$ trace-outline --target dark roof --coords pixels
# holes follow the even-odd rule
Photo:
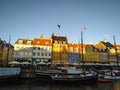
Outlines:
[[[53,42],[54,40],[59,41],[66,41],[67,43],[67,37],[63,36],[52,36]]]
[[[109,47],[114,48],[114,47],[111,43],[107,42],[101,41],[106,47]]]

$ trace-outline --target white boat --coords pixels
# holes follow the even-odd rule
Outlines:
[[[102,70],[98,72],[102,72],[104,74],[99,74],[99,77],[104,77],[104,79],[115,80],[120,80],[120,71],[118,70]]]
[[[0,82],[12,80],[18,79],[20,75],[21,69],[19,68],[14,68],[4,67],[0,67]]]

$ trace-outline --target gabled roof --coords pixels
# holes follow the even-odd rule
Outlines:
[[[33,41],[34,40],[26,39],[18,39],[15,43],[15,44],[19,44],[19,40],[22,40],[24,42],[22,43],[26,45],[28,41],[31,41],[31,46]]]
[[[56,41],[54,40],[59,41],[66,41],[67,43],[67,37],[63,36],[52,36],[53,41]]]
[[[37,44],[44,46],[48,45],[49,46],[53,45],[52,44],[51,39],[38,38],[34,38],[33,43],[33,45],[39,45]]]
[[[92,45],[88,44],[87,46],[91,46],[93,50],[93,51],[106,52],[107,50],[107,49],[102,47],[98,45]]]
[[[114,47],[110,42],[106,42],[102,41],[100,42],[102,43],[107,47],[109,47],[114,48]]]

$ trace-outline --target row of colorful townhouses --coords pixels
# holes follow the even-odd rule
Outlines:
[[[13,45],[10,44],[5,41],[0,39],[0,66],[5,66],[9,63],[7,62],[13,61],[14,48]]]
[[[20,62],[29,62],[33,64],[40,63],[47,63],[49,62],[54,64],[61,63],[66,64],[70,63],[75,64],[73,63],[78,64],[82,62],[97,63],[110,63],[108,62],[118,63],[120,59],[120,45],[116,44],[115,45],[110,43],[105,40],[101,41],[97,44],[87,44],[73,43],[69,43],[66,36],[53,35],[52,34],[50,38],[44,38],[44,36],[42,33],[39,38],[34,38],[33,40],[27,39],[21,39],[19,38],[14,44],[14,49],[11,45],[11,49],[9,49],[7,48],[10,47],[9,44],[7,44],[1,40],[0,45],[0,63],[5,63],[12,60]],[[6,54],[4,53],[3,55],[3,52],[6,47],[6,53]],[[5,58],[7,57],[4,55],[9,55],[9,58]],[[13,48],[14,50],[14,55],[13,52]],[[9,54],[7,52],[9,50]],[[4,45],[2,44],[3,42],[4,44]],[[11,50],[11,54],[10,52]],[[12,57],[13,55],[13,59]],[[3,57],[4,56],[4,59]]]
[[[41,33],[40,38],[34,38],[34,40],[24,39],[19,39],[15,42],[14,47],[14,60],[21,62],[27,61],[29,62],[38,63],[43,62],[48,63],[46,62],[59,63],[79,63],[83,61],[86,62],[114,62],[116,63],[119,59],[120,61],[120,55],[119,57],[120,51],[120,45],[115,45],[108,42],[104,40],[105,41],[100,41],[99,43],[94,45],[92,44],[88,44],[72,43],[68,43],[67,37],[65,36],[53,35],[49,38],[44,38],[44,35],[42,34]],[[81,53],[82,53],[83,50],[83,60],[81,59],[82,57]],[[115,48],[116,46],[116,50]],[[82,47],[84,48],[81,48]]]

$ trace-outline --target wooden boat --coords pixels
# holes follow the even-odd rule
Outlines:
[[[37,71],[39,70],[35,71],[35,74],[37,78],[38,79],[46,81],[51,81],[51,76],[53,76],[57,74],[61,74],[65,72],[64,71],[54,70],[42,71]]]
[[[92,84],[93,83],[97,83],[98,77],[98,75],[94,73],[95,74],[91,74],[85,73],[87,74],[80,73],[82,74],[77,75],[79,74],[75,75],[76,74],[72,75],[74,74],[66,74],[62,75],[61,73],[61,75],[57,75],[51,76],[53,83],[58,84],[78,84],[82,83],[80,84],[87,83]]]

